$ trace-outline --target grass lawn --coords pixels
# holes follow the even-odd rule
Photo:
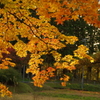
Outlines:
[[[24,94],[13,94],[15,95],[11,98],[5,98],[7,97],[3,98],[0,98],[0,100],[66,100],[62,98],[51,97],[45,96],[34,95],[26,93]],[[73,100],[72,99],[68,99],[67,100],[69,100]]]
[[[98,93],[92,92],[78,91],[72,90],[68,90],[64,89],[60,90],[54,89],[56,90],[47,90],[39,92],[28,93],[24,93],[18,94],[17,93],[13,94],[12,98],[4,97],[5,98],[0,98],[0,100],[100,100],[100,93],[96,94]]]
[[[0,100],[100,100],[100,91],[98,91],[99,89],[99,85],[95,86],[96,85],[88,85],[90,84],[86,85],[86,87],[84,89],[88,88],[87,89],[87,90],[91,89],[89,90],[91,91],[83,91],[79,89],[77,84],[68,84],[67,87],[63,87],[57,82],[49,82],[43,85],[45,86],[42,88],[34,87],[33,84],[29,83],[25,84],[27,83],[19,83],[19,85],[15,87],[10,87],[10,89],[13,93],[13,94],[12,98],[4,97],[5,98],[0,97]],[[92,90],[91,88],[93,88],[93,91]],[[95,91],[97,90],[97,92],[94,92]],[[74,89],[76,88],[77,90]]]
[[[67,99],[68,100],[99,100],[100,98],[100,93],[93,92],[81,91],[74,90],[62,89],[63,90],[59,89],[61,90],[48,91],[40,92],[39,95],[51,97],[61,98],[61,100]]]

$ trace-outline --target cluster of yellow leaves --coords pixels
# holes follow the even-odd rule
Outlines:
[[[8,66],[10,66],[14,67],[15,65],[15,63],[11,62],[11,59],[9,58],[4,58],[6,59],[2,59],[2,63],[0,65],[0,69],[8,69]]]
[[[43,87],[43,84],[47,81],[45,80],[49,80],[49,78],[54,76],[54,73],[52,73],[56,70],[54,68],[50,67],[49,67],[45,70],[43,70],[39,72],[32,78],[34,81],[34,85],[39,87]]]
[[[90,56],[87,54],[88,50],[89,49],[85,46],[83,45],[79,45],[81,46],[78,46],[78,49],[74,51],[74,56],[80,58],[81,59],[86,58],[90,60],[90,62],[94,62],[94,59]]]
[[[60,41],[67,41],[64,43],[69,44],[74,44],[77,40],[78,42],[78,38],[75,36],[66,36],[62,34],[59,38]]]
[[[43,61],[44,60],[39,57],[42,57],[38,54],[32,54],[29,62],[29,67],[26,71],[26,73],[29,73],[30,72],[34,75],[38,73],[40,69],[39,66],[40,63],[41,65]]]
[[[0,83],[0,96],[5,97],[3,96],[7,96],[11,97],[12,95],[12,94],[5,85],[4,85]]]
[[[70,78],[68,77],[70,76],[64,75],[63,78],[60,78],[61,82],[63,79],[63,83],[62,81],[61,84],[62,86],[66,86],[66,82],[69,81]]]
[[[58,69],[64,69],[71,70],[69,71],[75,70],[75,65],[78,64],[78,60],[72,57],[74,56],[70,55],[66,55],[63,57],[61,57],[61,53],[60,55],[57,51],[53,51],[50,53],[52,53],[54,57],[56,62],[55,61],[54,66]]]
[[[8,66],[10,66],[14,67],[15,65],[13,62],[12,63],[10,58],[3,58],[3,54],[9,54],[9,52],[7,50],[8,47],[11,47],[10,43],[6,41],[4,40],[6,39],[2,39],[5,37],[1,38],[3,37],[0,37],[0,61],[1,61],[0,65],[0,69],[8,69]]]
[[[18,52],[16,54],[21,57],[26,57],[27,56],[27,52],[26,49],[27,51],[26,47],[27,48],[25,43],[23,41],[19,41],[14,45],[14,49]]]
[[[3,57],[2,54],[4,53],[9,54],[9,51],[8,53],[7,48],[11,45],[7,44],[9,43],[7,42],[2,38],[0,36],[0,59],[4,58]]]

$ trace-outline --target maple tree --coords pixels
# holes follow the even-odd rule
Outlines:
[[[34,83],[35,86],[42,87],[45,81],[54,76],[53,72],[57,69],[61,69],[65,68],[71,71],[75,69],[75,64],[79,63],[78,62],[78,60],[74,58],[77,57],[81,59],[85,57],[93,61],[92,57],[86,54],[88,49],[84,46],[83,45],[79,46],[77,50],[74,51],[74,56],[70,55],[65,55],[63,58],[62,56],[57,50],[62,48],[66,46],[64,45],[70,44],[74,44],[77,40],[78,42],[78,38],[74,36],[66,36],[58,31],[58,29],[54,26],[49,23],[51,19],[51,18],[55,18],[55,20],[58,24],[62,24],[66,20],[75,20],[81,17],[89,24],[95,25],[96,27],[100,27],[100,22],[98,18],[99,16],[98,10],[100,6],[96,0],[27,0],[0,0],[0,58],[1,62],[0,66],[0,70],[2,69],[9,68],[6,66],[15,66],[15,65],[11,60],[10,58],[3,58],[3,53],[7,54],[11,53],[6,49],[10,48],[14,48],[16,52],[16,54],[20,57],[26,57],[28,52],[31,54],[29,62],[29,67],[26,72],[27,73],[31,72],[34,76],[32,79],[33,79]],[[40,70],[39,64],[43,64],[43,60],[41,57],[42,55],[46,55],[48,54],[52,54],[55,60],[54,66],[52,67],[47,66],[47,68],[42,68],[42,70]],[[66,85],[66,81],[68,81],[69,77],[65,75],[60,79],[65,81],[61,84],[64,86]],[[31,16],[31,14],[30,10],[36,10],[36,14],[40,17],[37,18]],[[23,41],[18,37],[25,38],[28,40],[27,42]],[[13,45],[12,41],[16,41]],[[1,88],[3,86],[1,85],[0,85]]]

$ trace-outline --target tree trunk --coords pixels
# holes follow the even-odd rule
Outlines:
[[[97,71],[96,80],[99,81],[99,76],[100,68],[98,67],[97,66]]]
[[[87,76],[86,77],[87,81],[91,80],[91,75],[92,67],[87,67]]]

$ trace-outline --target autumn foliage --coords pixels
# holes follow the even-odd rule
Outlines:
[[[0,0],[0,63],[0,70],[8,68],[9,65],[13,67],[15,65],[11,60],[10,58],[4,58],[3,56],[4,52],[5,54],[9,54],[10,52],[6,49],[11,48],[15,49],[16,53],[19,57],[26,57],[28,52],[29,53],[31,54],[29,63],[29,67],[26,72],[27,73],[31,72],[34,76],[33,79],[35,87],[36,86],[42,87],[45,81],[49,79],[50,77],[54,76],[53,72],[57,69],[63,69],[65,68],[71,71],[75,69],[75,64],[79,63],[78,62],[78,60],[74,58],[76,57],[81,59],[85,57],[93,61],[92,57],[86,54],[88,50],[85,46],[82,45],[78,47],[78,48],[75,52],[74,50],[74,55],[65,55],[63,58],[61,54],[56,51],[66,46],[68,44],[74,44],[77,40],[78,42],[78,38],[74,36],[66,36],[58,31],[58,29],[54,26],[50,24],[51,18],[55,18],[55,21],[59,24],[63,24],[64,21],[69,20],[76,20],[81,17],[89,24],[93,25],[97,27],[100,27],[99,15],[99,11],[100,5],[98,4],[98,0]],[[52,54],[55,59],[55,62],[53,67],[49,67],[46,69],[41,70],[39,66],[41,64],[43,64],[43,60],[41,57],[42,55],[46,55],[48,54]],[[69,80],[69,76],[65,76],[60,79],[65,81],[61,84],[65,86],[65,82]],[[38,17],[34,17],[30,11],[31,10],[35,10]],[[21,38],[25,38],[29,41],[26,42],[22,41],[19,37],[20,36]],[[15,44],[11,42],[16,41]],[[2,84],[1,83],[0,88],[1,89]]]
[[[0,93],[2,97],[7,96],[11,97],[12,95],[12,94],[5,85],[4,85],[0,83]]]

